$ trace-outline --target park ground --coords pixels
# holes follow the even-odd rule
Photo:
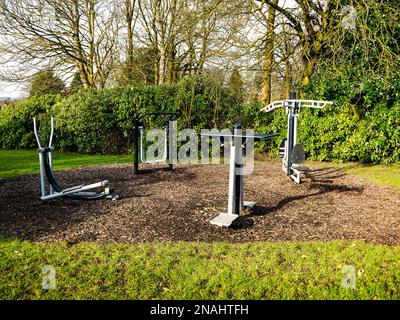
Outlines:
[[[120,190],[130,186],[131,192],[115,208],[113,204],[70,204],[66,199],[41,206],[37,198],[38,161],[35,151],[12,151],[0,150],[0,183],[2,210],[0,252],[0,298],[5,299],[396,299],[400,298],[399,222],[397,218],[400,196],[400,166],[367,166],[359,164],[312,164],[317,172],[297,189],[280,174],[278,161],[259,162],[254,177],[248,177],[247,193],[268,206],[253,214],[249,214],[242,226],[232,230],[216,230],[207,224],[208,218],[224,207],[226,198],[226,170],[217,166],[205,180],[202,168],[178,168],[176,180],[169,180],[168,174],[162,173],[135,180],[129,178],[131,156],[88,156],[56,153],[54,165],[61,180],[72,184],[79,176],[97,178],[97,167]],[[56,289],[47,291],[42,288],[42,267],[52,265],[56,272]],[[354,269],[355,286],[350,288],[344,284],[344,272],[349,266]],[[169,187],[161,201],[155,201],[159,194],[150,191],[159,189],[160,181]],[[221,184],[212,194],[204,186],[215,181]],[[193,203],[190,219],[184,216],[184,206]],[[193,189],[201,201],[195,202],[189,189]],[[270,193],[263,192],[268,182],[274,187]],[[180,200],[171,190],[180,187]],[[193,180],[185,187],[187,177]],[[152,186],[143,194],[144,186]],[[121,170],[121,177],[114,173]],[[26,190],[15,192],[25,186]]]

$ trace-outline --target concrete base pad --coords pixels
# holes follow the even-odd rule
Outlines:
[[[221,214],[211,220],[210,221],[211,224],[222,227],[227,227],[231,226],[234,221],[238,218],[239,218],[239,215],[234,215],[225,213],[221,213]]]
[[[221,213],[210,221],[211,224],[222,227],[227,227],[231,226],[234,221],[238,218],[239,218],[239,215],[230,214],[226,213]],[[253,209],[256,204],[256,202],[246,201],[244,201],[244,208],[246,208]]]
[[[250,209],[254,208],[257,203],[258,202],[244,201],[244,207],[246,208],[250,208]]]

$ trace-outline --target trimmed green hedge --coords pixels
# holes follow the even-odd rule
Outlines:
[[[365,70],[359,65],[344,64],[337,69],[324,67],[312,77],[311,82],[307,87],[303,88],[305,96],[314,99],[332,100],[336,103],[323,110],[304,110],[300,118],[299,131],[299,138],[303,145],[306,152],[311,159],[323,161],[360,161],[365,163],[386,164],[400,162],[400,74],[395,74],[384,77],[378,74],[367,75]]]
[[[238,121],[244,128],[253,128],[259,132],[269,133],[280,132],[282,137],[273,141],[273,153],[277,154],[277,146],[286,134],[286,118],[284,110],[276,110],[270,114],[260,112],[261,104],[257,102],[243,104],[241,98],[226,88],[208,79],[197,77],[183,79],[175,85],[123,87],[110,89],[82,91],[65,99],[60,96],[51,95],[31,98],[16,105],[4,107],[0,112],[0,147],[12,149],[35,148],[36,144],[33,133],[32,119],[35,115],[40,120],[46,120],[52,114],[56,119],[56,135],[54,143],[57,150],[94,154],[108,154],[127,153],[132,147],[132,116],[136,113],[163,111],[180,113],[178,124],[180,128],[193,128],[197,130],[208,128],[228,128]],[[335,100],[335,104],[323,110],[303,110],[299,121],[298,132],[299,142],[303,145],[309,159],[324,161],[361,161],[367,163],[391,163],[400,162],[400,102],[389,87],[384,97],[373,85],[365,86],[362,107],[352,102],[353,93],[342,78],[323,82],[318,78],[303,98]],[[40,134],[44,142],[48,139],[49,121],[42,121]],[[150,117],[147,124],[151,127],[163,127],[163,120],[155,117]],[[256,144],[257,152],[271,152],[270,142]],[[359,113],[361,107],[365,108]]]
[[[59,151],[70,151],[82,153],[111,154],[128,152],[132,145],[132,115],[150,112],[176,112],[180,114],[178,124],[180,128],[189,127],[198,130],[202,128],[229,127],[239,120],[243,103],[240,97],[221,85],[211,80],[200,77],[192,77],[183,79],[175,85],[124,87],[119,87],[110,89],[82,91],[73,95],[66,99],[56,96],[45,96],[38,98],[31,98],[18,105],[6,107],[0,111],[0,147],[12,149],[31,148],[37,146],[33,134],[32,118],[37,115],[40,120],[52,115],[56,118],[56,136],[53,144]],[[147,121],[147,125],[151,127],[162,127],[166,121],[162,118],[150,117]],[[40,134],[46,141],[48,131],[48,121],[41,126]]]
[[[360,119],[350,112],[340,112],[334,113],[335,107],[329,107],[334,110],[328,110],[312,112],[307,111],[302,114],[299,133],[299,138],[311,159],[323,161],[360,161],[366,163],[381,163],[386,164],[400,162],[400,101],[395,103],[391,108],[383,104],[379,104],[373,109],[365,114],[364,118]]]
[[[25,149],[37,147],[36,141],[34,136],[33,129],[32,119],[37,116],[40,121],[41,115],[52,114],[52,108],[56,103],[61,101],[62,97],[58,95],[47,95],[39,97],[32,97],[18,104],[4,107],[0,110],[0,147],[7,149]],[[42,131],[48,131],[48,126],[44,125]]]

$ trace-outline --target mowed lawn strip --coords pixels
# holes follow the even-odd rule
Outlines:
[[[356,163],[339,164],[325,163],[320,163],[310,162],[317,167],[331,167],[342,170],[345,173],[357,175],[364,177],[379,184],[393,187],[400,188],[400,164],[388,165],[364,165]],[[39,165],[37,152],[34,150],[8,150],[0,149],[0,180],[6,179],[21,175],[39,173]],[[64,153],[54,152],[54,170],[65,170],[79,167],[125,163],[133,163],[133,155],[85,155],[73,153]],[[273,159],[267,161],[275,161],[279,164],[278,160]]]
[[[0,149],[0,180],[22,175],[37,173],[39,173],[39,164],[38,155],[35,150],[8,150]],[[119,156],[111,155],[103,156],[105,155],[85,155],[73,153],[65,153],[53,152],[53,162],[54,170],[62,170],[80,167],[101,165],[125,163],[133,163],[133,157],[130,155]]]
[[[322,168],[335,170],[342,171],[343,173],[355,175],[365,178],[368,180],[378,184],[391,187],[400,188],[400,164],[380,165],[376,165],[357,163],[340,163],[314,162],[310,162],[311,167],[318,168]]]
[[[301,243],[204,244],[198,243],[127,244],[103,244],[85,243],[69,246],[65,243],[55,243],[37,244],[15,240],[3,240],[0,244],[0,299],[7,299],[400,299],[400,247],[392,247],[367,244],[360,242]],[[41,269],[47,265],[54,266],[56,273],[56,288],[51,290],[43,290],[42,285],[43,274]],[[355,274],[347,274],[348,270],[355,270]]]
[[[373,181],[379,184],[393,187],[400,188],[400,164],[396,164],[394,165],[359,165],[355,167],[345,171],[347,173],[361,176]]]

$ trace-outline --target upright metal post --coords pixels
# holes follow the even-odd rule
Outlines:
[[[48,147],[51,148],[52,148],[53,137],[54,133],[54,119],[55,118],[51,117],[51,130],[49,143]]]
[[[294,104],[293,114],[294,122],[294,128],[293,143],[293,147],[296,146],[297,142],[297,131],[298,117],[300,113],[301,103],[297,101]]]
[[[234,214],[239,215],[242,208],[242,193],[241,186],[242,188],[243,166],[243,162],[242,155],[243,157],[242,148],[242,128],[240,125],[236,124],[233,129],[233,135],[234,133],[233,141],[235,148],[234,160],[235,162],[235,182],[234,189],[235,187],[234,202]]]
[[[242,162],[240,178],[240,212],[245,209],[244,200],[244,171],[243,154],[243,150],[241,150],[241,162]],[[243,149],[242,146],[239,148]]]
[[[44,174],[44,164],[43,153],[39,152],[40,171],[40,187],[41,197],[47,196],[46,195],[45,179]]]
[[[165,152],[167,152],[168,159],[167,159],[170,171],[173,171],[173,160],[171,156],[171,154],[173,151],[173,121],[169,120],[168,120],[166,133],[168,136],[168,143]]]
[[[48,156],[50,169],[52,170],[53,161],[52,158],[52,146],[54,131],[54,119],[55,118],[51,117],[51,131],[49,143],[48,148],[49,146],[50,150],[47,155]],[[50,194],[53,194],[54,192],[53,188],[50,183],[49,190]]]
[[[295,133],[294,132],[295,126],[294,111],[296,106],[294,102],[290,102],[290,103],[287,108],[288,108],[287,113],[288,111],[288,127],[287,148],[287,176],[290,176],[292,173],[292,168],[291,170],[292,165],[291,156],[293,150],[294,144],[294,138]],[[296,94],[297,93],[293,92],[290,95],[290,100],[295,100],[296,98]]]
[[[44,164],[43,153],[41,152],[42,148],[40,140],[38,134],[37,127],[36,118],[33,118],[34,132],[38,145],[39,149],[38,150],[39,155],[40,171],[40,192],[42,197],[44,197],[46,194],[45,178],[44,173]]]
[[[231,146],[230,147],[230,160],[229,179],[229,183],[228,202],[228,214],[232,215],[236,214],[235,211],[235,161],[236,147],[232,139],[230,142]]]
[[[294,130],[294,123],[293,110],[291,105],[290,107],[288,117],[288,126],[289,128],[288,133],[288,137],[287,141],[288,145],[288,149],[287,170],[287,175],[290,176],[291,174],[291,168],[292,164],[291,157],[293,148]]]
[[[287,105],[286,107],[286,113],[288,121],[287,130],[287,135],[285,143],[285,147],[284,162],[286,162],[286,167],[288,163],[289,146],[289,142],[290,130],[289,121],[290,117],[289,115],[290,109]]]
[[[293,142],[293,146],[296,146],[297,142],[297,126],[298,118],[298,114],[295,114],[293,115],[294,119],[294,131]]]
[[[46,155],[45,153],[45,157],[47,154],[49,161],[49,166],[52,171],[52,164],[53,160],[52,159],[52,151],[50,150]],[[52,188],[51,184],[49,184],[49,193],[52,194],[54,193],[53,186]]]
[[[178,151],[177,153],[178,147],[178,130],[177,121],[174,120],[169,122],[169,147],[168,160],[171,165],[176,165],[178,162]],[[171,118],[174,119],[176,118]]]
[[[137,116],[136,115],[133,117],[134,127],[134,170],[134,174],[137,175],[139,174],[139,130],[139,120]]]

